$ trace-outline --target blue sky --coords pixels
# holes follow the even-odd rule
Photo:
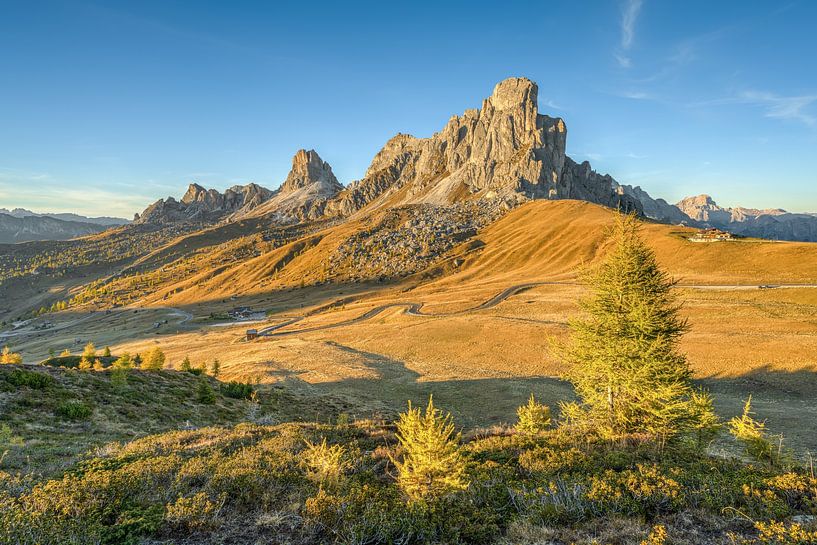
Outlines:
[[[216,189],[253,181],[274,189],[286,177],[294,151],[314,147],[345,184],[361,176],[372,157],[396,131],[425,137],[440,129],[451,115],[476,107],[505,76],[524,75],[539,83],[539,111],[564,117],[568,128],[568,154],[671,202],[706,191],[720,203],[817,212],[817,2],[624,0],[511,2],[344,2],[320,3],[143,1],[139,2],[0,1],[0,206],[130,216],[161,196],[180,196],[191,180]]]

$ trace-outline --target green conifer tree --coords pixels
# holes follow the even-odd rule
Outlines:
[[[601,265],[582,272],[582,280],[591,293],[580,302],[585,315],[570,322],[571,338],[564,351],[565,358],[570,367],[567,377],[574,385],[581,403],[563,407],[564,414],[607,439],[616,439],[632,434],[645,434],[661,441],[697,430],[701,421],[712,419],[711,409],[697,397],[690,379],[691,373],[684,355],[678,351],[678,342],[687,329],[687,321],[679,316],[680,307],[672,291],[675,282],[659,266],[654,253],[640,237],[640,222],[635,215],[618,214],[610,236],[612,247]]]
[[[413,408],[409,402],[408,412],[401,413],[397,426],[397,438],[404,453],[401,461],[392,460],[398,470],[398,484],[412,501],[429,501],[458,490],[465,489],[468,485],[465,475],[465,462],[459,442],[460,434],[456,433],[450,414],[444,414],[434,407],[431,396],[424,413],[418,408]]]
[[[148,371],[158,371],[163,369],[166,358],[164,352],[157,346],[150,349],[145,355],[142,362],[141,369]]]

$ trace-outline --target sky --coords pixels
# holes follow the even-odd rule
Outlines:
[[[182,195],[190,181],[219,189],[252,181],[274,189],[285,179],[294,153],[301,148],[317,150],[344,184],[361,177],[375,153],[397,131],[425,137],[441,129],[451,116],[479,106],[499,80],[523,75],[539,83],[539,112],[564,118],[568,129],[568,154],[627,184],[637,185],[673,203],[690,194],[709,193],[721,206],[780,207],[795,211],[817,211],[817,1],[783,1],[617,0],[502,2],[308,2],[94,1],[0,0],[0,207],[130,217],[158,198]]]

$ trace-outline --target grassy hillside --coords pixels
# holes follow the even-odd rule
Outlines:
[[[0,367],[0,400],[5,437],[0,452],[6,452],[0,467],[6,471],[23,470],[49,474],[72,463],[81,455],[93,447],[99,447],[108,442],[130,439],[151,433],[182,428],[234,423],[246,419],[251,406],[248,401],[225,396],[218,382],[209,377],[172,371],[150,372],[132,370],[123,382],[117,382],[111,371],[80,371],[72,369],[7,365]],[[200,384],[204,381],[213,389],[215,399],[202,401],[199,395]]]

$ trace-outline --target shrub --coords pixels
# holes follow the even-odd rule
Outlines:
[[[638,515],[652,517],[658,514],[670,512],[680,507],[683,503],[683,488],[677,480],[664,474],[657,466],[650,464],[638,464],[635,470],[626,470],[619,472],[607,470],[603,474],[591,477],[586,497],[607,512],[628,515]]]
[[[200,403],[205,404],[214,404],[216,400],[216,395],[213,389],[205,378],[202,378],[198,383],[196,391],[196,398]]]
[[[166,521],[175,526],[183,528],[189,531],[194,531],[217,528],[219,524],[218,514],[223,500],[218,503],[211,501],[205,492],[199,492],[189,497],[180,497],[174,502],[167,505],[164,517]]]
[[[40,390],[48,387],[55,383],[55,380],[49,375],[43,373],[21,369],[17,369],[5,375],[5,380],[16,387],[26,387]]]
[[[642,540],[640,545],[665,545],[667,538],[667,531],[664,525],[659,524],[654,526],[645,540]]]
[[[755,522],[754,526],[758,533],[757,539],[744,540],[740,543],[746,545],[813,545],[817,544],[817,531],[804,529],[801,525],[795,523],[788,526],[781,522],[775,521],[767,522]]]
[[[0,355],[0,364],[23,364],[22,356],[18,353],[11,353],[9,346],[4,346]]]
[[[548,406],[538,403],[535,399],[533,394],[531,394],[527,404],[522,406],[517,409],[518,420],[515,428],[519,433],[531,435],[537,434],[545,431],[550,427],[551,421],[551,412]]]
[[[254,392],[254,388],[252,384],[234,381],[220,385],[220,391],[224,396],[236,399],[251,399]]]
[[[397,426],[397,438],[403,452],[402,461],[392,460],[398,470],[398,484],[411,500],[424,500],[435,499],[457,490],[465,489],[468,484],[465,477],[465,463],[459,443],[461,434],[455,434],[454,427],[449,414],[444,415],[434,407],[431,396],[424,414],[419,408],[413,408],[409,402],[408,412],[401,413]]]
[[[92,413],[92,408],[79,400],[70,400],[57,405],[56,414],[70,420],[84,420],[90,417]]]
[[[732,418],[728,423],[728,427],[730,432],[736,440],[742,443],[747,454],[759,461],[766,462],[773,466],[778,459],[776,450],[766,432],[765,423],[755,420],[752,416],[754,413],[751,408],[751,394],[745,403],[743,412],[741,416]]]
[[[303,462],[306,468],[308,478],[319,485],[333,487],[339,483],[343,475],[351,466],[347,456],[347,451],[342,445],[336,444],[328,447],[325,436],[320,443],[316,444],[306,441],[307,449],[304,454]]]

